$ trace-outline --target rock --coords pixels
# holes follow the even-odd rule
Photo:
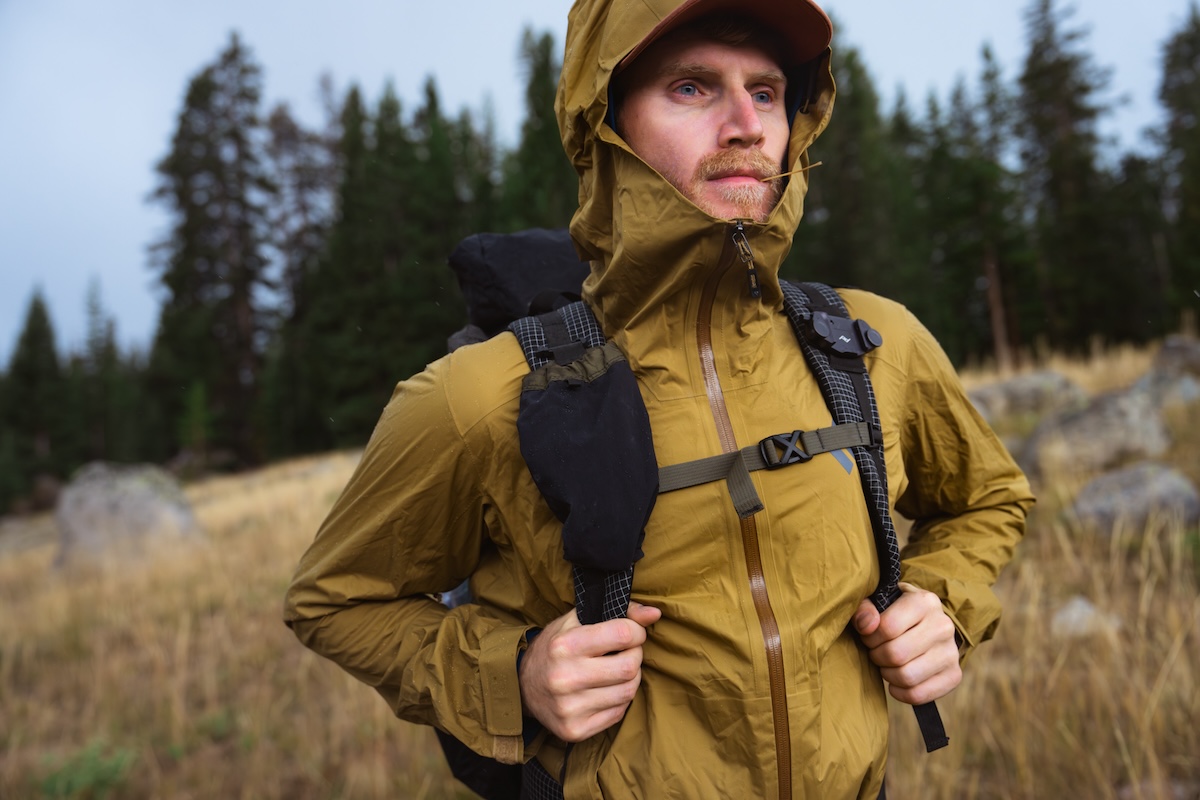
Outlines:
[[[1084,474],[1100,472],[1134,461],[1155,458],[1164,454],[1170,447],[1169,435],[1157,404],[1146,390],[1135,388],[1104,394],[1092,399],[1081,409],[1054,413],[1041,422],[1025,444],[1019,461],[1030,477],[1042,480],[1059,473]]]
[[[1170,371],[1154,368],[1136,383],[1134,389],[1146,392],[1158,408],[1163,409],[1170,407],[1185,406],[1200,403],[1200,379],[1188,373],[1174,373]]]
[[[1188,526],[1200,520],[1200,491],[1178,470],[1154,462],[1144,462],[1099,476],[1084,486],[1077,496],[1072,507],[1073,514],[1084,527],[1110,534],[1119,523],[1137,532],[1144,531],[1154,519],[1177,520]]]
[[[1023,414],[1042,414],[1067,409],[1083,408],[1088,399],[1085,391],[1060,373],[1045,370],[1018,376],[971,390],[968,395],[985,419],[992,421],[1008,416]]]
[[[96,462],[81,468],[61,493],[55,515],[60,537],[59,565],[81,559],[92,562],[102,557],[113,556],[123,558],[145,553],[156,542],[198,538],[200,531],[190,505],[179,484],[167,471],[152,465],[120,465]]]
[[[1200,784],[1180,781],[1168,781],[1164,784],[1146,781],[1139,784],[1131,784],[1120,787],[1116,793],[1117,800],[1140,800],[1151,798],[1158,800],[1200,800]]]
[[[1175,375],[1189,374],[1200,377],[1200,339],[1180,334],[1176,334],[1166,338],[1155,358],[1153,370]]]
[[[1051,633],[1058,640],[1082,638],[1098,635],[1114,637],[1121,627],[1120,619],[1115,615],[1102,612],[1093,605],[1087,598],[1078,595],[1071,598],[1055,612],[1051,622]]]
[[[1173,335],[1166,339],[1157,354],[1150,370],[1134,387],[1147,392],[1160,408],[1191,405],[1200,402],[1200,340],[1185,335]]]
[[[1187,336],[1169,336],[1159,350],[1150,369],[1135,387],[1146,392],[1160,408],[1167,408],[1200,403],[1200,340]]]

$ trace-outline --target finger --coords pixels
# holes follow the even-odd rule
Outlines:
[[[612,726],[622,718],[637,692],[640,681],[640,672],[635,679],[623,684],[591,690],[563,698],[562,714],[550,727],[557,736],[567,742],[581,741]]]
[[[860,604],[853,618],[853,623],[857,632],[862,636],[864,636],[874,633],[878,627],[880,620],[880,615],[874,604],[868,599],[864,599]]]
[[[939,699],[950,693],[961,683],[962,677],[961,669],[956,662],[947,669],[934,672],[924,679],[910,685],[899,681],[908,681],[901,675],[896,683],[889,680],[889,693],[899,701],[912,705],[919,705]],[[889,670],[883,670],[885,677]]]
[[[907,688],[913,688],[941,673],[960,670],[957,653],[943,646],[939,646],[922,653],[915,657],[895,665],[879,665],[881,674],[890,684]]]
[[[635,622],[643,627],[647,627],[658,621],[662,615],[661,610],[635,602],[631,602],[628,609],[627,618]]]
[[[958,662],[958,649],[955,639],[955,630],[953,622],[940,608],[922,617],[917,624],[895,637],[870,648],[870,659],[879,667],[902,667],[928,653],[936,653],[944,663]]]
[[[559,660],[566,660],[594,658],[638,648],[645,642],[646,634],[644,627],[631,620],[622,618],[599,623],[583,626],[565,632],[553,642],[554,657]]]
[[[945,616],[939,597],[931,593],[911,586],[889,607],[880,616],[878,626],[871,632],[863,637],[863,642],[868,648],[873,649],[887,642],[903,636],[918,626],[928,617]]]

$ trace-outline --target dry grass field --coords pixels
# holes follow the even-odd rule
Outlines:
[[[301,647],[280,621],[280,602],[292,568],[355,463],[356,453],[279,464],[255,474],[209,480],[187,488],[208,538],[115,570],[54,571],[55,545],[33,520],[0,528],[0,798],[451,798],[472,796],[447,776],[431,731],[396,721],[375,694]],[[1144,531],[1119,530],[1110,540],[1084,535],[1061,516],[1063,491],[1045,487],[1024,547],[998,587],[1007,611],[999,636],[970,659],[962,687],[940,703],[952,746],[926,756],[906,707],[894,707],[889,798],[1109,798],[1153,800],[1200,797],[1200,542],[1197,534],[1164,517]],[[1152,351],[1116,350],[1084,362],[1060,361],[1051,364],[1094,392],[1130,383],[1148,367]],[[1051,620],[1066,601],[1084,595],[1112,622],[1089,637],[1056,636]],[[1177,444],[1168,459],[1200,483],[1200,409],[1171,418]],[[965,380],[978,384],[995,376],[972,371]]]

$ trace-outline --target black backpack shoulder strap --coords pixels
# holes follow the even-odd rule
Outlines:
[[[806,360],[814,374],[836,424],[867,423],[872,431],[872,445],[850,448],[858,467],[871,520],[880,563],[880,582],[871,599],[879,610],[887,608],[899,594],[900,560],[898,542],[890,511],[886,470],[883,459],[882,435],[875,397],[862,356],[869,348],[858,341],[861,337],[841,323],[849,321],[849,315],[839,295],[831,288],[822,284],[781,282],[784,290],[785,308]],[[834,351],[834,344],[827,344],[826,335],[842,346],[842,352]]]
[[[599,322],[584,301],[577,301],[543,314],[515,320],[508,328],[518,339],[531,371],[522,395],[518,429],[522,453],[543,496],[563,523],[564,555],[572,563],[576,607],[581,622],[587,624],[625,617],[631,595],[633,564],[640,556],[641,534],[658,493],[657,468],[647,413],[630,368],[614,345],[608,343]],[[590,494],[601,495],[613,491],[612,502],[575,502]],[[573,397],[570,404],[558,400],[559,385]],[[582,524],[585,514],[590,518],[603,512],[605,520]],[[595,363],[604,362],[602,377],[586,378],[596,373]],[[638,451],[616,445],[617,441],[639,444]],[[565,447],[575,450],[565,464],[561,454]],[[602,541],[597,531],[609,532]]]
[[[880,566],[880,583],[870,599],[881,613],[900,597],[900,555],[897,537],[891,515],[882,434],[877,403],[863,356],[882,344],[882,337],[863,320],[852,320],[840,296],[833,288],[816,282],[796,283],[781,280],[785,309],[808,364],[815,376],[836,424],[867,423],[871,431],[871,443],[850,448],[857,465],[872,525]],[[941,719],[934,702],[913,707],[929,752],[949,744]]]

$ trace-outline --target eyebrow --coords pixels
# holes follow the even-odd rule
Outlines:
[[[671,62],[664,65],[659,72],[662,77],[677,76],[708,77],[716,77],[720,71],[707,64],[690,62]],[[786,84],[787,79],[782,71],[771,69],[754,73],[749,76],[751,83],[773,83]]]

